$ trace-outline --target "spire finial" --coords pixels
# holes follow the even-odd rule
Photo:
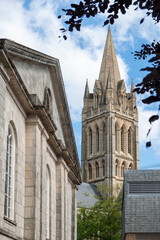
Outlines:
[[[89,96],[89,92],[88,79],[86,79],[86,84],[85,89],[84,98],[88,98]]]
[[[133,78],[132,77],[131,88],[131,94],[133,92],[134,88]]]
[[[132,77],[131,87],[130,94],[131,92],[132,96],[136,98],[136,95],[134,91],[135,86],[134,88],[133,78]]]

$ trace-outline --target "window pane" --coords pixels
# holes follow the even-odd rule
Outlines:
[[[13,139],[14,135],[13,134],[13,130],[11,125],[9,125],[8,130],[8,135],[6,139],[7,146],[6,147],[6,162],[5,171],[6,169],[5,178],[5,191],[4,208],[4,215],[11,219],[13,218],[14,204],[14,194],[13,197],[12,194],[12,190],[14,193],[14,179],[12,175],[13,171],[15,168],[14,163],[15,165],[15,148]]]

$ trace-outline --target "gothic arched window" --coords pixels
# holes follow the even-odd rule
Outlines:
[[[15,161],[16,145],[16,141],[15,137],[14,130],[11,124],[9,124],[8,128],[7,141],[6,156],[6,160],[5,179],[5,191],[4,210],[4,215],[8,218],[12,220],[14,220],[14,197],[15,179]]]
[[[98,153],[99,151],[99,129],[97,125],[96,132],[96,149]]]
[[[129,169],[128,167],[129,170],[133,169],[133,164],[131,162],[129,165]]]
[[[124,152],[124,130],[122,126],[121,128],[121,132],[120,130],[121,138],[121,151]]]
[[[46,172],[46,239],[50,239],[50,211],[51,213],[50,204],[50,194],[51,196],[50,191],[51,186],[50,179],[50,173],[49,168],[47,165]]]
[[[124,161],[121,166],[121,177],[124,177]]]
[[[128,132],[128,152],[130,155],[132,151],[131,150],[131,144],[132,146],[131,139],[131,129],[129,129]]]
[[[105,149],[105,124],[103,124],[103,152]]]
[[[45,88],[44,99],[44,105],[47,112],[51,114],[52,112],[52,105],[51,92],[49,88]]]
[[[90,128],[89,133],[89,153],[92,154],[92,149],[93,151],[92,146],[92,140],[93,142],[92,135],[92,130]]]
[[[100,177],[99,176],[99,165],[97,161],[95,165],[96,169],[96,178]]]
[[[115,150],[118,151],[118,128],[116,123],[115,128]]]
[[[115,176],[118,176],[118,164],[116,159],[115,166]]]
[[[103,176],[105,176],[105,161],[103,159],[102,164]]]
[[[92,167],[90,163],[88,166],[89,175],[89,179],[92,179]]]

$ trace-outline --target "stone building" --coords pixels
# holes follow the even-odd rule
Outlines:
[[[155,239],[160,240],[160,170],[134,170],[125,172],[123,190],[122,210],[123,234],[123,240],[151,240]]]
[[[79,161],[65,92],[59,60],[43,54],[9,40],[1,39],[0,42],[0,240],[7,240],[11,239],[18,240],[76,240],[76,227],[77,187],[81,182]]]
[[[109,28],[104,50],[100,71],[98,80],[95,81],[93,92],[91,94],[89,90],[88,81],[86,83],[84,98],[84,104],[82,112],[82,155],[81,164],[83,181],[86,182],[95,184],[104,183],[112,187],[117,184],[121,184],[123,180],[123,174],[125,169],[135,169],[139,168],[139,157],[138,126],[138,112],[136,106],[136,97],[134,91],[133,93],[134,86],[132,81],[130,93],[127,93],[125,83],[123,79],[121,79],[115,51],[110,28]]]

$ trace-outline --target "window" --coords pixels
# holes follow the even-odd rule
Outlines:
[[[133,164],[131,162],[129,165],[129,169],[128,167],[129,170],[133,169]]]
[[[92,130],[90,128],[89,133],[89,153],[92,154]]]
[[[15,177],[15,136],[13,128],[11,124],[9,124],[8,130],[7,141],[6,156],[6,160],[5,179],[5,191],[4,210],[4,215],[8,218],[12,220],[14,220],[14,195]]]
[[[131,154],[131,129],[129,129],[128,132],[128,153]]]
[[[118,128],[116,124],[115,127],[115,150],[118,151]]]
[[[96,161],[95,167],[96,165],[96,178],[100,177],[99,176],[99,165]]]
[[[103,159],[102,163],[103,175],[104,177],[105,175],[105,161]]]
[[[118,169],[117,162],[116,160],[115,167],[115,176],[118,176]]]
[[[44,105],[45,107],[47,112],[51,114],[52,114],[52,104],[51,93],[50,89],[46,87],[45,89],[44,98]]]
[[[124,135],[123,126],[121,129],[121,150],[123,153],[124,149]]]
[[[50,95],[48,91],[47,90],[46,103],[46,107],[48,112],[50,112],[50,104],[51,100],[50,99]]]
[[[121,177],[124,177],[124,163],[123,161],[121,168]]]
[[[50,186],[51,188],[50,179],[50,172],[48,167],[47,165],[46,172],[46,239],[49,239],[50,237]]]
[[[99,152],[99,128],[97,126],[96,131],[96,144],[97,152]]]
[[[103,152],[105,149],[105,124],[103,124]]]
[[[92,168],[91,164],[88,165],[89,175],[89,179],[92,179]]]

